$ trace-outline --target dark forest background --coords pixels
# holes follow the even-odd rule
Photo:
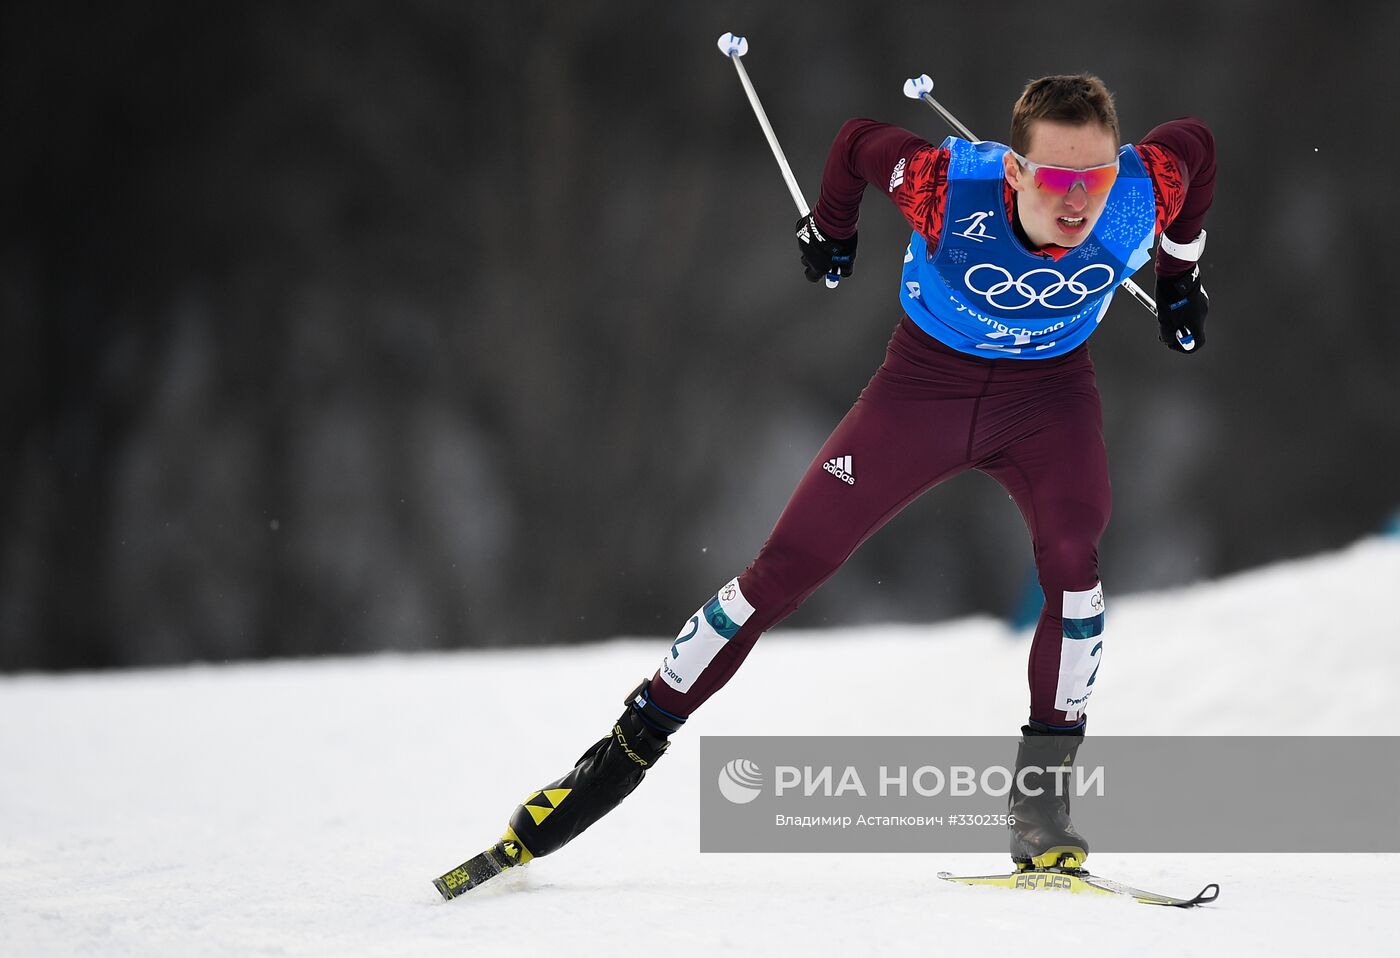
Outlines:
[[[747,66],[809,200],[834,132],[849,116],[875,116],[940,140],[947,132],[932,111],[900,95],[905,77],[930,72],[940,100],[983,137],[1004,139],[1009,107],[1029,77],[1092,70],[1115,88],[1126,140],[1187,112],[1205,117],[1218,136],[1219,178],[1204,269],[1213,305],[1207,350],[1189,359],[1164,350],[1146,313],[1123,294],[1092,343],[1104,400],[1116,506],[1100,560],[1110,594],[1168,586],[1343,545],[1382,528],[1400,503],[1400,326],[1388,287],[1400,194],[1394,49],[1400,5],[1286,3],[708,4],[439,2],[7,4],[0,13],[0,669],[62,669],[322,653],[554,643],[626,634],[666,636],[756,553],[802,470],[875,369],[899,313],[896,291],[907,230],[877,189],[867,193],[857,274],[834,293],[805,282],[795,255],[792,205],[717,36],[728,29],[750,37]],[[792,621],[812,625],[1007,613],[1025,590],[1031,555],[1019,514],[992,480],[972,474],[931,492],[865,547]]]

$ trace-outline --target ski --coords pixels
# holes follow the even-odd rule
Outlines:
[[[1214,901],[1219,894],[1219,884],[1210,883],[1192,898],[1178,898],[1136,888],[1120,882],[1094,875],[1082,869],[1050,868],[1046,869],[1032,868],[1005,874],[960,876],[945,871],[937,873],[940,879],[970,885],[982,885],[1015,889],[1056,891],[1128,897],[1140,903],[1176,907],[1187,908]]]
[[[506,835],[492,847],[468,860],[432,881],[444,900],[449,901],[491,879],[508,869],[529,862],[533,856],[518,842],[511,830],[507,829]]]

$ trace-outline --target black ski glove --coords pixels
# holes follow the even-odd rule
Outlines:
[[[1209,308],[1209,299],[1201,281],[1200,269],[1198,264],[1190,272],[1173,277],[1158,276],[1156,282],[1156,297],[1160,339],[1169,349],[1184,353],[1199,352],[1204,344],[1204,327]]]
[[[809,213],[796,222],[796,234],[806,278],[815,283],[831,272],[838,272],[841,277],[852,276],[858,234],[852,234],[849,238],[837,240],[826,237],[818,228],[813,214]]]

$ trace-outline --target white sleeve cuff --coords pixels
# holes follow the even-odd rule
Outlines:
[[[1198,236],[1189,243],[1181,244],[1171,241],[1164,232],[1159,239],[1159,250],[1183,262],[1197,262],[1203,253],[1207,234],[1203,229]]]

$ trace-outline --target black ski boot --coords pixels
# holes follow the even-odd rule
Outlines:
[[[1083,726],[1071,733],[1033,725],[1023,726],[1016,761],[1016,776],[1013,781],[1009,804],[1009,813],[1013,820],[1011,825],[1010,854],[1018,869],[1043,868],[1081,868],[1090,848],[1071,822],[1069,792],[1072,782],[1068,774],[1044,770],[1072,766],[1084,735]],[[1024,774],[1025,792],[1020,789],[1021,770],[1033,767],[1039,770]],[[1056,795],[1058,781],[1064,794]]]
[[[609,732],[584,753],[570,772],[529,796],[513,813],[502,842],[513,864],[521,864],[561,848],[621,802],[641,782],[646,772],[669,747],[668,737],[686,721],[660,709],[649,700],[649,680],[645,680],[626,700],[628,706]]]

